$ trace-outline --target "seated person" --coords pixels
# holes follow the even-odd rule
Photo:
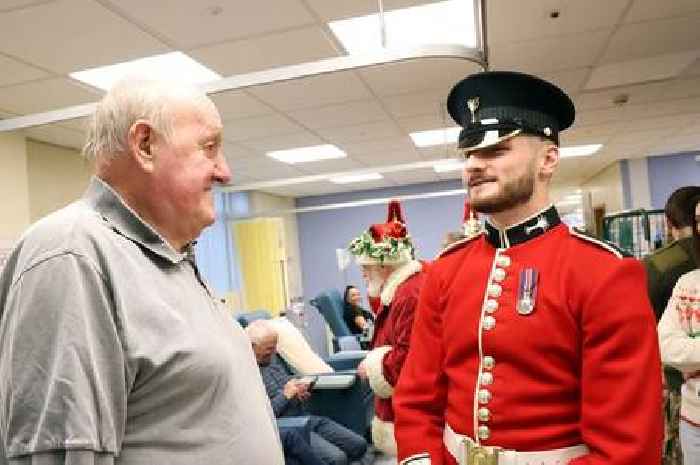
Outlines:
[[[316,454],[301,433],[293,429],[283,429],[281,428],[279,432],[284,454],[285,465],[327,465]]]
[[[360,306],[361,300],[361,295],[359,289],[352,285],[345,287],[344,300],[344,308],[343,317],[351,333],[356,334],[367,334],[373,324],[374,318],[373,314]]]
[[[328,465],[346,465],[350,463],[365,463],[371,459],[366,440],[361,436],[328,418],[308,414],[303,402],[311,396],[311,385],[307,382],[290,376],[276,353],[277,334],[268,320],[257,320],[244,329],[251,340],[253,349],[267,393],[270,399],[274,413],[277,418],[287,416],[309,416],[310,442],[312,450]]]

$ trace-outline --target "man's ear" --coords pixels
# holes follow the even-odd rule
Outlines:
[[[138,165],[146,172],[152,172],[154,165],[154,157],[152,152],[154,135],[151,125],[147,122],[143,120],[137,120],[130,128],[128,134],[128,142],[129,154]]]
[[[547,178],[551,178],[560,160],[560,155],[559,148],[555,144],[547,143],[542,148],[542,152],[540,160],[540,175]]]

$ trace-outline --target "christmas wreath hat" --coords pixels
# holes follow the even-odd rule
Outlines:
[[[388,205],[388,213],[387,222],[382,224],[374,224],[351,242],[348,249],[356,258],[358,264],[363,265],[383,264],[388,265],[396,265],[405,263],[413,259],[414,249],[410,236],[408,235],[399,200],[392,200]]]

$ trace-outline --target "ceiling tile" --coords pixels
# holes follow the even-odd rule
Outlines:
[[[647,84],[630,85],[611,89],[586,91],[579,94],[574,97],[575,105],[578,112],[616,107],[614,100],[623,96],[627,96],[628,104],[636,104],[652,102],[661,99],[664,91],[667,87],[667,83],[645,83]]]
[[[399,185],[405,185],[429,182],[434,182],[439,180],[438,176],[432,168],[422,169],[398,172],[387,173],[384,175],[386,179],[391,181]]]
[[[273,110],[253,97],[242,91],[228,91],[215,94],[210,96],[218,109],[223,120],[242,118],[257,116],[273,113]]]
[[[261,154],[244,147],[238,143],[228,142],[224,141],[224,152],[225,156],[230,163],[239,161],[239,160],[252,158],[260,156]]]
[[[353,72],[340,72],[267,85],[249,89],[251,93],[272,106],[281,110],[295,110],[309,108],[350,101],[367,99],[371,98],[371,94]]]
[[[667,79],[677,76],[700,56],[700,49],[686,52],[673,53],[627,61],[606,64],[593,68],[591,75],[585,86],[586,89],[595,89],[633,84],[637,83]]]
[[[700,12],[686,17],[632,24],[623,25],[614,33],[604,54],[601,59],[601,63],[609,63],[684,51],[695,50],[700,42]]]
[[[374,140],[403,136],[402,132],[392,121],[381,121],[377,122],[346,127],[329,128],[317,130],[318,134],[325,138],[331,143],[347,145]]]
[[[280,115],[275,114],[249,118],[228,120],[224,122],[224,139],[233,142],[266,137],[302,132],[303,128]]]
[[[437,129],[456,126],[456,124],[449,115],[445,114],[439,115],[435,115],[406,118],[397,119],[398,124],[408,133],[419,131]]]
[[[0,69],[2,69],[2,73],[0,75],[0,87],[15,84],[47,77],[49,73],[31,66],[22,63],[13,59],[0,55]]]
[[[427,160],[431,160],[450,158],[457,158],[457,143],[454,144],[438,145],[430,147],[416,148],[417,151],[421,157]]]
[[[556,36],[562,36],[574,33],[588,32],[598,29],[612,28],[628,4],[628,0],[589,0],[584,2],[572,0],[546,0],[534,2],[525,2],[521,0],[500,0],[488,4],[488,24],[489,40],[491,45]],[[559,17],[555,19],[550,17],[550,13],[555,10],[559,12]]]
[[[387,121],[388,117],[380,105],[375,100],[365,100],[367,101],[351,102],[338,105],[330,105],[325,107],[294,111],[288,113],[292,118],[309,128],[319,129],[350,126],[370,122]]]
[[[398,118],[404,118],[425,115],[441,115],[446,112],[446,102],[449,88],[442,88],[428,91],[397,95],[386,97],[382,99],[386,107],[392,115]]]
[[[75,105],[97,101],[101,97],[101,93],[81,85],[69,79],[60,78],[34,82],[7,87],[0,89],[0,108],[20,114],[27,114],[47,111]]]
[[[265,153],[269,151],[286,149],[325,144],[323,140],[307,131],[298,133],[273,137],[267,137],[256,139],[247,140],[239,144],[252,151],[259,153]]]
[[[243,0],[231,0],[216,3],[185,0],[106,0],[120,11],[144,25],[149,29],[165,37],[180,49],[188,49],[199,45],[223,41],[311,24],[315,21],[300,1],[283,0],[258,0],[254,2]]]
[[[425,58],[415,60],[378,66],[359,71],[360,74],[375,92],[381,96],[388,96],[438,89],[444,89],[448,92],[451,87],[459,80],[470,74],[480,71],[480,66],[462,59]]]
[[[540,77],[555,84],[565,91],[568,95],[576,95],[582,88],[584,83],[590,72],[590,68],[578,68],[572,69],[541,73]]]
[[[313,61],[336,56],[337,53],[320,28],[315,26],[300,29],[270,34],[258,37],[208,46],[191,50],[188,54],[200,62],[224,76],[229,76]]]
[[[0,51],[21,58],[26,62],[61,73],[66,73],[93,67],[126,61],[169,51],[165,45],[116,14],[94,1],[74,0],[62,0],[0,14]],[[27,25],[31,25],[32,30],[40,32],[33,34],[27,34]]]
[[[395,138],[366,142],[351,144],[342,146],[351,157],[362,159],[374,157],[387,158],[404,153],[410,153],[415,160],[420,160],[414,146],[408,137],[403,138]]]
[[[234,169],[238,169],[244,175],[255,177],[256,179],[263,180],[304,176],[306,173],[302,171],[295,165],[286,164],[270,158],[264,155],[260,155],[256,157],[240,160],[234,164]]]
[[[700,3],[696,0],[676,0],[670,1],[648,0],[635,0],[624,19],[624,23],[630,23],[654,20],[661,18],[669,18],[679,16],[684,16],[691,13],[700,11]]]
[[[515,70],[534,74],[538,74],[561,70],[573,69],[592,66],[609,37],[611,30],[602,30],[581,34],[576,34],[551,38],[491,45],[490,50],[490,60],[492,69],[503,70]]]
[[[0,6],[0,13],[18,9],[25,8],[30,6],[34,6],[43,3],[49,3],[55,0],[3,0]]]

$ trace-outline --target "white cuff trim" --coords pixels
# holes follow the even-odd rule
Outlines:
[[[364,362],[367,373],[370,386],[377,397],[384,399],[391,397],[393,394],[394,388],[386,379],[383,375],[383,359],[386,354],[393,349],[391,346],[381,346],[370,351],[367,355]]]

